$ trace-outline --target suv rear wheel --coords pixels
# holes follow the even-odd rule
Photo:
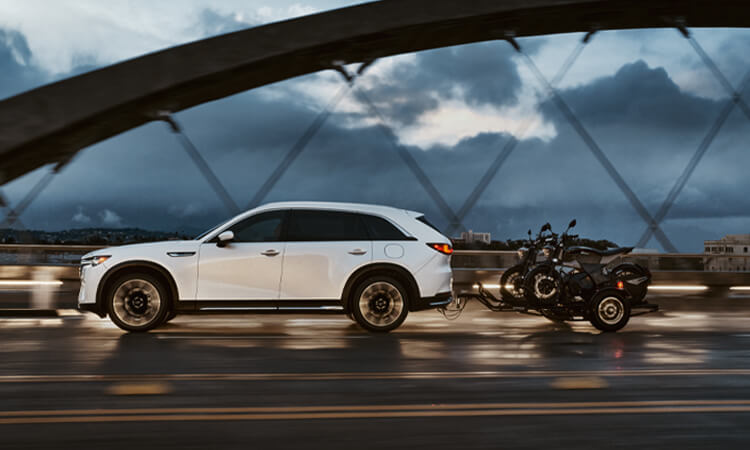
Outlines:
[[[408,299],[406,290],[399,281],[387,276],[371,276],[360,282],[354,292],[351,302],[350,309],[357,323],[366,330],[373,332],[389,332],[402,324],[408,313]]]
[[[161,280],[147,273],[131,273],[116,279],[106,297],[109,314],[112,321],[121,329],[132,332],[141,332],[150,330],[163,323],[168,313],[169,296],[167,288]]]

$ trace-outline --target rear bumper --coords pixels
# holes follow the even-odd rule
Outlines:
[[[443,292],[431,297],[423,297],[414,302],[411,303],[410,307],[410,311],[417,311],[438,308],[446,305],[452,301],[452,296],[451,292]]]

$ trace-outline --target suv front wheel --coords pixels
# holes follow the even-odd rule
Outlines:
[[[168,311],[168,292],[162,281],[148,274],[144,273],[131,273],[118,278],[113,284],[107,295],[107,305],[111,320],[121,329],[132,332],[141,332],[150,330],[160,325],[166,319]]]
[[[399,281],[387,276],[371,276],[359,283],[351,300],[350,310],[358,324],[365,329],[372,332],[389,332],[402,324],[408,313],[408,299],[406,290]]]

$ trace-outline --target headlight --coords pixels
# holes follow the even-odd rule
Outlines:
[[[544,247],[546,248],[543,248],[543,253],[545,257],[549,258],[552,253],[552,249],[548,247]]]
[[[524,258],[528,250],[525,248],[521,248],[517,250],[517,252],[518,256],[522,259]]]
[[[83,266],[87,265],[96,266],[104,262],[110,258],[111,258],[111,255],[94,255],[96,256],[87,257],[82,259],[81,261],[81,265]]]
[[[111,258],[111,255],[98,255],[93,258],[92,263],[93,266],[96,266],[104,262],[110,258]]]

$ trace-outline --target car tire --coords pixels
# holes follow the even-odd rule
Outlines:
[[[611,290],[596,293],[592,298],[589,304],[589,319],[593,326],[598,329],[605,332],[613,332],[622,329],[629,321],[631,310],[630,302],[626,296],[619,292]]]
[[[153,329],[164,322],[169,311],[169,292],[164,282],[158,278],[146,273],[131,273],[117,278],[109,290],[106,298],[109,315],[113,323],[123,330],[131,332],[143,332]]]
[[[409,301],[407,291],[399,281],[387,276],[370,276],[359,283],[353,292],[350,304],[350,310],[356,322],[363,328],[371,332],[388,332],[400,326],[408,314]]]
[[[177,313],[174,309],[170,309],[165,318],[163,322],[163,323],[167,323],[174,319],[176,316],[177,318]]]

